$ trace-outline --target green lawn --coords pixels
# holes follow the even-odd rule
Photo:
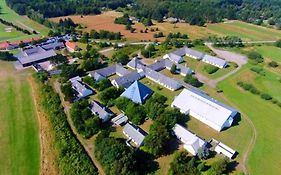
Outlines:
[[[242,90],[236,85],[236,80],[247,75],[250,82],[254,78],[250,74],[244,73],[248,71],[248,66],[244,66],[244,68],[236,74],[219,83],[218,87],[223,90],[224,94],[229,100],[232,103],[244,114],[246,114],[252,121],[257,131],[257,138],[256,143],[253,150],[250,155],[248,164],[251,174],[260,175],[268,174],[273,175],[277,175],[281,173],[281,158],[281,152],[279,152],[280,147],[281,143],[281,129],[280,125],[281,121],[280,115],[281,113],[281,109],[276,105],[271,104],[271,102],[266,101],[262,99],[258,96]],[[272,86],[265,86],[261,87],[260,84],[265,83],[270,80],[266,78],[258,79],[258,83],[255,84],[257,88],[262,88],[270,93],[272,92]],[[236,138],[233,138],[233,142],[235,140],[241,142],[249,135],[243,134],[238,128]],[[280,98],[281,94],[279,92],[278,97]],[[243,115],[242,120],[243,122]]]
[[[47,36],[49,29],[46,27],[32,20],[31,20],[25,16],[21,16],[16,13],[12,10],[6,5],[5,0],[0,0],[0,4],[1,10],[0,18],[13,23],[18,26],[26,29],[31,31],[31,29],[40,32],[41,35],[46,36]],[[39,35],[27,35],[23,34],[19,37],[14,38],[10,38],[10,40],[20,40],[33,37]]]
[[[31,89],[26,77],[25,73],[20,73],[15,71],[11,63],[0,62],[0,85],[1,89],[0,94],[0,109],[1,113],[0,118],[1,123],[0,132],[0,174],[11,175],[26,174],[35,175],[39,175],[40,159],[40,148],[37,121],[37,117],[35,112]]]
[[[276,40],[281,38],[281,32],[277,30],[263,27],[239,21],[232,21],[232,22],[213,24],[209,24],[206,29],[208,29],[215,33],[219,33],[220,35],[224,35],[237,36],[245,40]]]
[[[281,63],[281,48],[280,48],[273,46],[265,45],[261,45],[263,46],[255,46],[256,51],[263,55],[263,57],[268,58],[274,61],[279,62]]]
[[[5,28],[9,26],[6,26],[1,23],[0,24],[0,41],[7,40],[14,38],[16,38],[24,35],[24,34],[20,32],[15,30],[16,29],[12,29],[11,32],[7,32],[6,33]]]

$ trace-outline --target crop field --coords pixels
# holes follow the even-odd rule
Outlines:
[[[26,174],[35,175],[39,174],[40,160],[40,153],[39,138],[37,122],[37,118],[35,110],[30,86],[27,80],[26,72],[16,72],[11,63],[4,62],[0,62],[0,85],[1,89],[0,94],[0,109],[1,113],[0,118],[1,122],[0,133],[0,174],[10,175],[11,174]]]
[[[116,24],[114,22],[114,18],[122,16],[122,13],[111,11],[107,12],[105,12],[100,15],[94,15],[85,16],[81,17],[80,15],[76,15],[61,17],[53,18],[50,20],[57,22],[60,20],[58,19],[70,18],[76,23],[78,23],[86,27],[84,30],[89,32],[90,30],[94,29],[98,31],[102,30],[106,30],[114,32],[121,32],[121,34],[130,40],[149,40],[154,41],[153,34],[156,32],[152,32],[148,31],[148,33],[140,33],[140,30],[145,30],[145,26],[144,26],[140,23],[136,23],[136,24],[132,26],[137,30],[133,33],[132,34],[129,30],[125,30],[125,26],[124,25]],[[160,40],[162,39],[157,39]]]
[[[269,74],[270,77],[267,77],[255,80],[256,76],[247,69],[244,68],[236,74],[230,77],[224,81],[219,84],[219,88],[222,89],[225,95],[231,103],[235,104],[241,112],[246,114],[252,121],[257,132],[257,138],[256,143],[253,150],[250,155],[248,164],[250,168],[251,174],[259,175],[260,174],[270,174],[274,175],[280,174],[281,171],[280,166],[281,162],[280,158],[281,154],[279,151],[279,146],[281,143],[281,131],[280,124],[281,120],[280,116],[281,110],[278,106],[271,103],[262,99],[258,96],[242,90],[235,84],[242,77],[247,78],[251,82],[259,89],[263,90],[270,94],[274,94],[274,88],[277,85],[273,83],[269,83],[271,75]],[[239,131],[239,140],[243,140],[248,136],[243,134]],[[280,98],[281,94],[276,92],[274,98]],[[267,86],[262,85],[267,83]]]
[[[1,9],[0,18],[13,23],[18,26],[28,30],[31,31],[35,30],[39,32],[40,32],[41,35],[46,36],[47,36],[49,29],[46,27],[32,20],[25,16],[21,16],[19,15],[8,7],[5,2],[5,0],[0,0],[0,5]],[[16,36],[9,38],[10,41],[27,39],[38,35],[27,35],[20,32],[21,34],[20,36]],[[4,35],[1,30],[0,32],[0,35]],[[2,40],[1,38],[0,40]]]

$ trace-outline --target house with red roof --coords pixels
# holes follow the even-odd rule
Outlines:
[[[68,51],[70,52],[74,52],[78,50],[78,47],[74,42],[66,41],[65,45]]]

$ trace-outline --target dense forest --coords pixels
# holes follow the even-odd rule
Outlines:
[[[45,18],[76,14],[86,15],[87,14],[99,14],[104,9],[115,9],[126,8],[126,12],[141,19],[142,18],[154,19],[158,21],[162,21],[164,17],[175,17],[184,20],[189,23],[195,25],[203,25],[208,22],[214,23],[215,22],[219,22],[226,18],[229,19],[239,19],[248,22],[260,24],[266,19],[270,25],[276,25],[281,28],[281,0],[210,0],[206,1],[192,0],[106,0],[108,1],[100,0],[70,0],[72,1],[58,0],[53,1],[43,0],[39,1],[35,0],[6,0],[7,4],[18,13],[22,15],[27,14],[31,11],[39,13]]]

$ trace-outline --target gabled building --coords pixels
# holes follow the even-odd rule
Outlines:
[[[221,68],[225,68],[227,65],[227,61],[220,58],[208,55],[205,55],[202,60],[202,61],[217,67]]]
[[[140,61],[138,57],[134,57],[132,60],[127,63],[127,66],[132,69],[136,70],[140,70],[144,68],[142,67],[146,66]]]
[[[182,126],[178,124],[175,124],[174,129],[173,127],[173,132],[178,139],[184,144],[184,148],[190,153],[194,156],[197,155],[199,148],[203,148],[205,147],[207,143],[205,141],[194,134],[192,133]]]
[[[117,116],[113,118],[112,118],[111,122],[115,125],[119,125],[120,126],[126,123],[127,123],[128,119],[128,117],[123,113],[122,113]]]
[[[63,42],[56,42],[58,41],[55,42],[47,43],[40,46],[45,50],[57,50],[65,48],[65,46]]]
[[[44,50],[42,47],[38,46],[37,47],[33,47],[29,49],[22,50],[21,52],[14,56],[18,59],[18,60],[20,64],[24,67],[30,66],[36,63],[39,63],[45,61],[54,56],[56,56],[56,54],[54,50]]]
[[[168,59],[175,63],[179,64],[180,63],[184,61],[183,57],[179,55],[172,52],[173,53],[169,53],[163,56],[164,59]]]
[[[139,81],[135,81],[132,85],[127,88],[121,95],[123,97],[125,97],[131,100],[136,103],[141,104],[143,104],[147,98],[148,98],[152,95],[153,91],[149,88],[140,82]]]
[[[90,103],[90,109],[94,115],[96,115],[103,121],[101,122],[105,122],[109,120],[113,115],[113,113],[109,110],[111,109],[109,109],[98,102],[94,100]]]
[[[187,114],[197,119],[212,128],[219,132],[224,128],[230,127],[234,121],[234,117],[237,115],[238,111],[214,99],[209,96],[198,91],[197,91],[190,89],[184,89],[174,100],[171,105],[171,106],[179,109],[182,113]]]
[[[215,148],[215,152],[219,153],[217,154],[222,154],[226,156],[231,159],[235,156],[236,152],[236,151],[226,145],[221,142],[219,142]]]
[[[170,90],[174,91],[180,89],[182,86],[182,84],[176,80],[166,76],[147,67],[146,67],[144,71],[146,77],[151,80],[165,87]]]
[[[75,76],[77,77],[74,77],[69,80],[72,84],[72,88],[77,92],[77,100],[81,99],[82,98],[86,97],[94,93],[93,92],[93,91],[87,88],[82,82],[81,78],[79,76]]]
[[[67,41],[66,40],[65,45],[68,51],[72,53],[78,50],[78,46],[73,42]]]
[[[134,82],[144,77],[145,76],[143,72],[138,72],[134,71],[134,72],[129,73],[123,76],[119,77],[116,78],[111,81],[112,85],[118,88],[127,88]]]
[[[93,78],[97,81],[101,81],[100,80],[108,77],[115,74],[119,76],[123,76],[130,73],[130,71],[126,69],[120,64],[115,64],[111,66],[109,66],[104,68],[89,72],[89,76]]]
[[[128,123],[124,126],[123,130],[123,134],[129,139],[126,142],[129,146],[133,146],[129,143],[132,142],[136,145],[137,148],[141,146],[143,143],[144,139],[147,134],[147,133],[137,126],[134,125],[130,123]]]

